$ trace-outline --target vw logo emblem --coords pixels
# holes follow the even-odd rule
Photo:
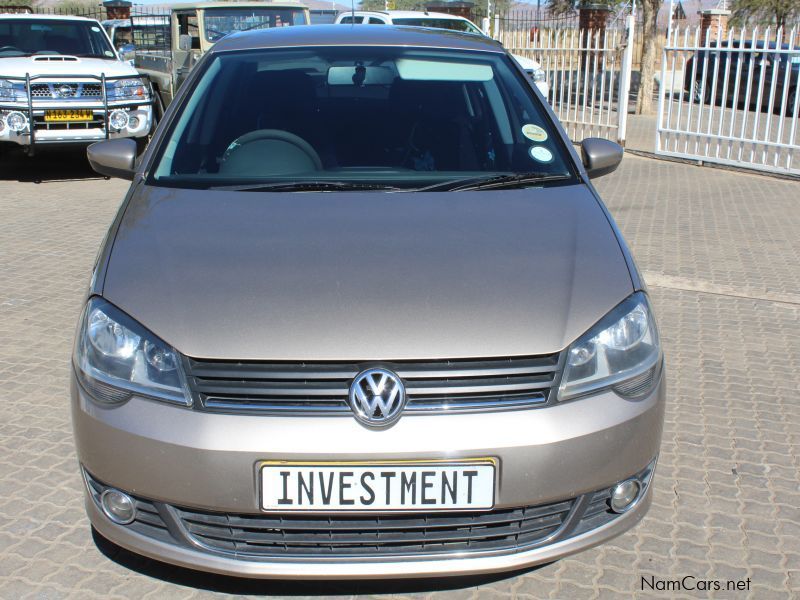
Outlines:
[[[389,370],[378,368],[373,368],[362,372],[352,381],[349,392],[349,404],[357,420],[366,426],[378,428],[390,425],[400,417],[406,402],[406,397],[404,385],[398,376]]]
[[[58,96],[63,97],[69,97],[73,96],[74,92],[71,86],[67,85],[61,85],[56,91]]]

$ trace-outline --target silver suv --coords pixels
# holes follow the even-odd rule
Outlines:
[[[547,562],[608,540],[634,526],[648,509],[665,405],[661,346],[648,296],[628,250],[589,179],[612,171],[623,157],[619,146],[597,138],[583,141],[581,160],[526,75],[499,44],[478,36],[411,28],[350,28],[330,25],[245,32],[227,37],[206,54],[183,86],[143,157],[137,160],[132,140],[111,140],[90,146],[89,159],[99,173],[133,180],[99,255],[76,338],[71,392],[74,428],[90,521],[103,537],[141,554],[195,569],[255,577],[308,578],[382,578],[491,572]]]

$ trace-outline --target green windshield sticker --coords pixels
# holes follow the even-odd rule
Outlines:
[[[535,142],[545,142],[548,138],[547,132],[539,126],[534,124],[525,124],[522,128],[522,134],[528,139]]]
[[[547,163],[551,162],[553,159],[553,155],[548,149],[541,146],[534,146],[530,148],[529,153],[531,157],[538,162]]]

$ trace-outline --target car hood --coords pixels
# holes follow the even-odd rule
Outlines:
[[[133,76],[137,74],[136,70],[128,63],[115,59],[106,59],[70,57],[59,56],[60,59],[66,58],[70,60],[48,60],[46,56],[39,55],[30,57],[18,57],[0,58],[0,77],[25,77],[28,72],[31,76],[39,75],[56,77],[60,75],[89,75],[98,77],[102,74],[109,76]]]
[[[481,357],[550,353],[561,350],[633,291],[631,278],[618,241],[603,210],[585,185],[533,189],[450,193],[266,193],[181,190],[141,186],[122,217],[110,257],[101,294],[184,354],[201,358],[285,360],[358,360]]]

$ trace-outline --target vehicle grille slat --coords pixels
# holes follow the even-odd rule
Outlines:
[[[185,359],[184,363],[196,407],[201,410],[285,415],[298,414],[350,414],[347,399],[350,383],[357,374],[368,368],[379,366],[396,372],[404,382],[408,399],[406,412],[421,414],[468,411],[517,410],[547,405],[560,372],[560,354],[540,356],[441,360],[362,362],[280,362]]]
[[[438,516],[434,513],[427,513],[423,521],[419,516],[385,515],[369,518],[340,516],[326,526],[330,530],[348,530],[375,529],[379,524],[382,529],[407,529],[416,527],[428,529],[443,527],[485,525],[541,518],[569,510],[571,501],[522,509],[498,510],[482,513],[467,513],[460,517],[460,513],[449,513],[445,516]],[[295,531],[319,529],[319,517],[305,517],[298,515],[284,515],[274,517],[267,513],[260,515],[232,515],[194,511],[185,511],[181,514],[187,522],[219,527],[258,529],[273,529],[278,528]]]
[[[321,384],[308,382],[299,382],[299,385],[292,386],[284,383],[237,381],[227,381],[223,383],[210,384],[202,380],[195,379],[195,389],[199,392],[207,395],[224,394],[246,394],[250,396],[275,396],[279,397],[302,396],[317,396],[346,398],[348,390],[340,385]]]
[[[470,550],[511,549],[545,540],[561,528],[574,505],[574,499],[539,506],[478,512],[380,514],[373,517],[342,515],[253,514],[241,515],[204,512],[186,508],[172,507],[188,535],[211,550],[264,557],[344,553],[361,555],[431,553]]]
[[[559,515],[536,520],[524,527],[518,522],[493,527],[446,529],[431,530],[419,529],[409,531],[399,530],[386,531],[379,529],[355,532],[351,531],[334,536],[326,531],[320,531],[300,533],[287,533],[281,529],[270,532],[236,529],[214,528],[198,525],[187,527],[190,533],[212,539],[231,540],[237,542],[264,544],[268,543],[313,546],[324,544],[336,546],[371,543],[388,544],[478,540],[522,534],[535,533],[561,525],[562,521]]]
[[[451,394],[457,394],[518,391],[534,389],[535,390],[549,388],[552,384],[552,377],[543,378],[526,378],[522,380],[517,379],[503,382],[494,382],[490,380],[480,380],[476,381],[470,380],[468,385],[458,385],[449,380],[432,383],[426,383],[424,386],[412,381],[406,385],[406,390],[409,395],[427,395],[436,394],[444,390]]]

